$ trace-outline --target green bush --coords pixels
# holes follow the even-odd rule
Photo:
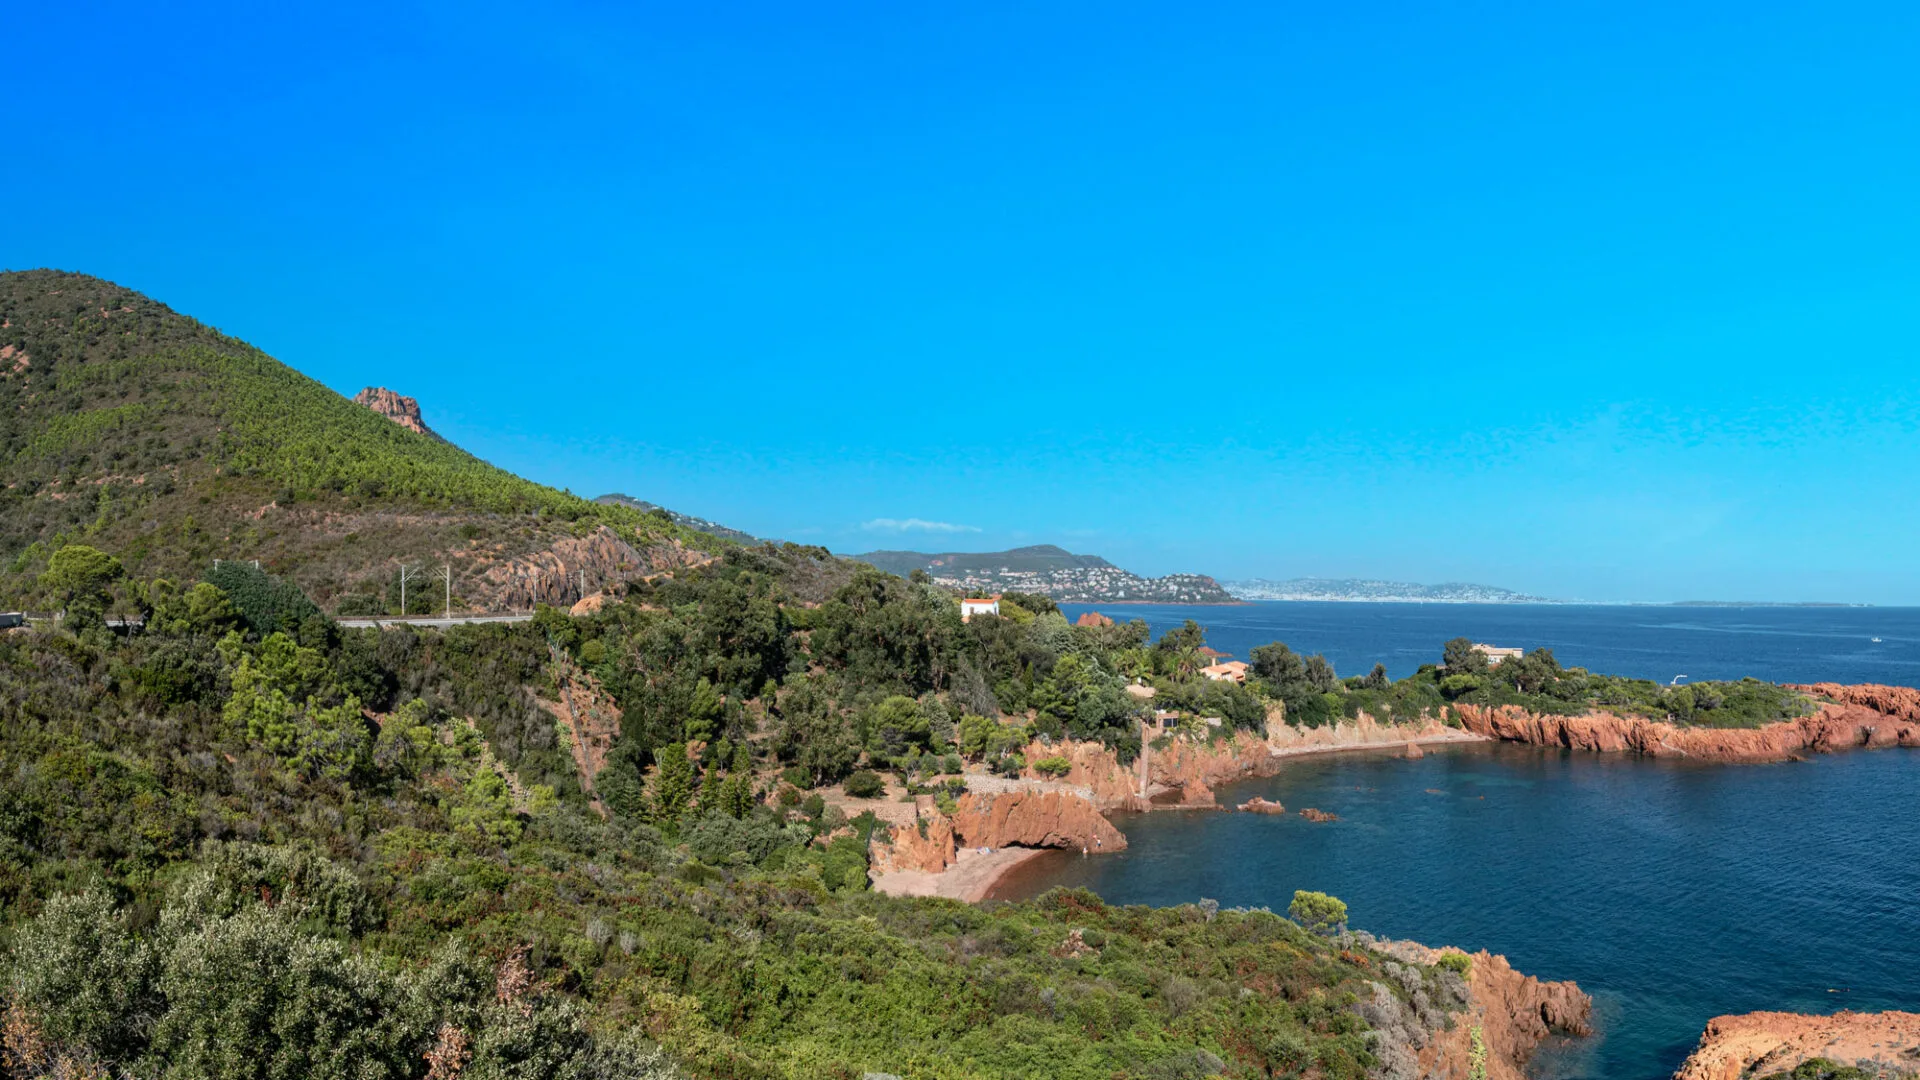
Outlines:
[[[1348,910],[1344,902],[1323,892],[1297,890],[1288,909],[1289,916],[1302,927],[1315,933],[1324,935],[1343,931],[1348,917]]]
[[[1050,779],[1057,779],[1066,775],[1071,771],[1072,765],[1071,761],[1065,757],[1056,755],[1037,760],[1032,765],[1033,770]]]
[[[885,786],[880,776],[871,770],[858,770],[848,777],[843,786],[845,793],[851,797],[866,799],[877,798],[884,794]]]

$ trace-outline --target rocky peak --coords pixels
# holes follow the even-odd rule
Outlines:
[[[410,430],[428,435],[434,434],[423,422],[419,405],[416,399],[401,395],[382,387],[367,387],[354,397],[353,401]]]

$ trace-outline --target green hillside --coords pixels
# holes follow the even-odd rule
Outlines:
[[[602,505],[512,475],[440,440],[403,429],[249,346],[130,290],[85,275],[38,270],[0,274],[0,561],[0,603],[42,603],[31,582],[50,551],[79,538],[111,549],[140,574],[194,575],[215,559],[254,560],[292,577],[326,607],[348,596],[384,598],[396,560],[454,562],[466,574],[456,589],[480,590],[479,576],[495,564],[608,525],[635,545],[674,544],[711,549],[717,540],[627,507]]]

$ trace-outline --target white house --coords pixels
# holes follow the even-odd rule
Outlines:
[[[961,603],[963,621],[970,620],[974,615],[985,614],[998,615],[1000,595],[997,594],[989,598],[962,598]]]

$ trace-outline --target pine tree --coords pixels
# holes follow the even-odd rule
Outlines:
[[[653,808],[656,823],[667,828],[675,828],[686,813],[693,788],[693,767],[686,754],[684,744],[667,744],[658,751],[659,765],[654,781]]]
[[[718,807],[736,819],[744,818],[752,811],[754,804],[753,792],[750,773],[733,773],[719,786],[718,799]]]

